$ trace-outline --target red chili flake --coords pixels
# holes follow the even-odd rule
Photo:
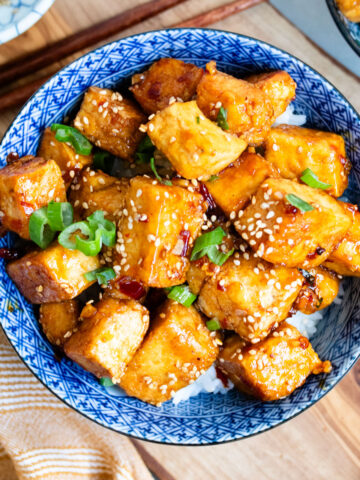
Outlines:
[[[325,249],[321,247],[317,247],[316,252],[317,255],[321,255],[326,251]]]
[[[217,289],[221,291],[225,291],[226,289],[224,285],[222,283],[221,285],[219,281],[217,284]]]
[[[201,182],[199,191],[203,197],[207,202],[208,206],[208,211],[211,211],[216,209],[216,204],[213,198],[209,192],[205,184]]]
[[[7,155],[6,160],[7,164],[10,164],[15,161],[19,159],[19,157],[18,153],[14,152],[11,152]]]
[[[301,348],[305,350],[306,349],[308,348],[309,344],[309,340],[305,337],[301,336],[299,339],[299,344]]]
[[[136,300],[138,300],[143,297],[146,293],[146,291],[141,283],[135,280],[130,277],[121,277],[116,283],[118,284],[119,288],[120,291],[124,294]]]
[[[299,210],[298,209],[298,208],[290,204],[286,204],[285,207],[285,213],[288,214],[293,214],[293,215],[297,214]]]
[[[182,251],[179,255],[183,257],[187,255],[189,245],[190,237],[190,231],[186,230],[182,230],[179,235],[179,236],[183,242],[184,243]]]
[[[216,371],[216,375],[218,379],[220,379],[226,389],[228,386],[228,378],[226,376],[219,367],[215,367]]]
[[[81,171],[81,168],[75,167],[73,167],[63,173],[63,179],[65,183],[69,183],[73,181],[76,177],[78,177]],[[74,171],[75,174],[74,177],[71,177],[70,175],[70,171]]]
[[[18,250],[4,247],[5,248],[0,248],[0,258],[5,259],[3,260],[9,261],[17,259],[19,257],[19,253]]]

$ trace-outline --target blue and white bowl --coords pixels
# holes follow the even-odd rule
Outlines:
[[[352,22],[346,18],[344,14],[340,10],[337,5],[336,0],[326,0],[328,7],[333,18],[337,26],[345,39],[355,52],[360,56],[360,23]]]
[[[360,355],[360,284],[358,279],[345,279],[344,284],[345,293],[341,305],[333,305],[325,311],[312,342],[321,359],[330,359],[334,370],[326,377],[313,376],[289,398],[270,403],[264,403],[244,396],[234,390],[225,394],[202,394],[178,405],[168,402],[159,408],[101,387],[95,378],[67,359],[58,362],[54,357],[52,349],[41,333],[32,308],[19,293],[1,265],[0,270],[0,294],[1,323],[10,341],[27,366],[50,390],[67,404],[90,419],[118,432],[139,438],[164,443],[196,445],[218,443],[244,438],[266,430],[294,417],[323,397],[349,370]],[[59,122],[78,106],[84,92],[91,85],[114,88],[135,73],[143,70],[160,57],[174,57],[203,66],[210,60],[216,60],[219,69],[240,76],[272,69],[282,69],[288,71],[298,84],[295,112],[307,114],[308,126],[338,133],[345,137],[348,154],[353,166],[347,198],[357,204],[360,200],[360,118],[346,100],[327,80],[296,58],[270,45],[248,37],[216,30],[194,29],[170,29],[139,34],[106,45],[82,57],[62,70],[48,81],[26,104],[5,135],[0,146],[0,164],[5,165],[6,154],[15,151],[20,155],[35,154],[44,128],[55,122]],[[0,246],[10,246],[10,236],[0,240]]]

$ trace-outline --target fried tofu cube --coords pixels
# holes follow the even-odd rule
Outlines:
[[[284,113],[291,101],[295,99],[296,83],[287,72],[280,70],[271,72],[253,75],[245,79],[262,90],[270,100],[273,108],[273,115],[271,123],[275,121],[277,117]]]
[[[360,276],[360,214],[356,205],[340,202],[344,207],[348,215],[352,222],[351,226],[342,240],[333,251],[323,265],[330,269],[341,275],[348,276]]]
[[[119,93],[108,89],[103,89],[96,87],[90,87],[85,94],[80,110],[77,115],[74,122],[75,127],[85,136],[97,146],[119,157],[129,161],[133,160],[137,148],[144,135],[139,129],[140,125],[146,122],[146,117],[141,111],[135,103],[128,99],[124,99]]]
[[[84,279],[84,273],[100,268],[100,263],[97,256],[93,257],[87,256],[77,250],[70,250],[63,247],[55,242],[44,250],[38,251],[34,251],[15,261],[7,265],[7,273],[14,282],[23,296],[29,301],[34,304],[58,302],[73,299],[95,282]]]
[[[48,204],[51,200],[62,201],[66,201],[66,192],[60,169],[54,160],[46,160],[42,158],[31,156],[26,156],[9,164],[0,170],[0,201],[1,221],[3,228],[13,231],[25,239],[30,239],[29,228],[29,221],[31,214],[35,211]]]
[[[39,318],[39,322],[45,335],[51,344],[62,348],[68,337],[70,337],[76,329],[78,325],[80,312],[77,300],[71,300],[57,303],[49,303],[40,305]]]
[[[125,199],[129,184],[129,180],[124,178],[117,178],[106,174],[101,171],[93,171],[88,168],[83,171],[73,187],[70,191],[69,200],[73,204],[75,216],[78,218],[84,219],[97,210],[102,210],[107,218],[112,221],[116,220],[122,212],[125,204]]]
[[[128,395],[136,397],[143,401],[157,405],[170,399],[173,393],[193,382],[213,364],[218,354],[218,339],[207,328],[204,320],[194,307],[187,307],[168,299],[159,309],[156,316],[152,321],[149,332],[141,346],[128,366],[124,375],[121,380],[120,385]]]
[[[278,169],[282,177],[293,180],[299,179],[306,168],[310,168],[322,182],[332,185],[326,192],[336,197],[340,197],[347,187],[348,183],[348,177],[351,167],[350,163],[346,156],[344,139],[339,135],[296,126],[281,125],[272,128],[268,136],[265,141],[265,158]]]
[[[305,278],[305,282],[293,306],[297,310],[309,315],[325,308],[331,304],[337,296],[339,291],[339,285],[340,281],[337,275],[331,271],[321,267],[317,267],[306,270],[301,270],[301,271]]]
[[[116,247],[115,269],[120,276],[125,275],[141,282],[145,285],[160,288],[184,283],[189,265],[188,255],[192,244],[200,231],[203,221],[203,215],[207,206],[201,194],[176,186],[168,186],[146,177],[135,177],[130,180],[130,187],[127,195],[123,215],[118,222],[118,243]]]
[[[238,158],[245,149],[247,145],[245,141],[224,131],[204,116],[195,101],[184,103],[175,103],[156,114],[154,118],[148,123],[148,135],[159,150],[163,152],[178,173],[185,178],[192,179],[202,177],[207,178],[211,175],[216,174]]]
[[[82,321],[77,332],[73,334],[65,344],[64,349],[67,356],[86,370],[92,373],[99,378],[104,377],[111,378],[114,383],[119,383],[127,366],[140,346],[148,329],[149,323],[149,311],[139,303],[133,300],[118,300],[106,297],[95,305],[86,305],[82,311],[80,317]]]
[[[242,138],[251,145],[260,145],[269,131],[273,120],[274,113],[272,105],[270,100],[261,89],[251,83],[216,70],[215,62],[211,62],[207,66],[207,71],[199,83],[197,90],[197,104],[204,114],[213,121],[217,121],[218,113],[222,106],[227,112],[227,121],[229,128],[229,132],[236,134]]]
[[[77,154],[73,147],[66,142],[60,142],[55,138],[56,134],[55,132],[51,131],[51,128],[46,128],[43,134],[39,149],[38,150],[37,155],[47,160],[54,160],[60,168],[67,189],[77,175],[78,176],[82,169],[92,163],[93,159],[93,155],[83,155]]]
[[[356,0],[336,0],[336,3],[339,8],[344,15],[352,22],[360,22],[360,5],[358,1]]]
[[[240,391],[258,398],[263,401],[274,401],[288,396],[297,388],[304,384],[309,374],[330,373],[331,365],[329,361],[321,361],[307,338],[302,336],[298,330],[286,322],[284,322],[265,339],[255,345],[247,345],[237,336],[229,337],[224,343],[224,347],[219,356],[218,366],[230,379]]]
[[[286,318],[303,284],[303,277],[297,269],[291,269],[279,266],[274,266],[266,262],[261,261],[246,252],[242,256],[238,254],[232,257],[220,268],[216,274],[206,278],[200,290],[198,298],[198,305],[201,311],[209,318],[217,318],[223,329],[233,330],[247,341],[255,343],[264,337],[283,320]]]
[[[258,190],[252,201],[244,210],[239,212],[241,216],[235,223],[236,229],[251,246],[258,256],[272,263],[284,265],[290,267],[314,267],[323,263],[335,247],[342,239],[351,225],[351,221],[340,202],[329,195],[320,190],[285,179],[267,179]],[[314,208],[310,211],[302,211],[291,203],[288,195],[292,195],[305,203],[306,208]]]
[[[269,177],[277,177],[278,173],[276,169],[260,155],[254,153],[244,152],[238,160],[222,171],[217,174],[218,178],[214,180],[206,182],[206,187],[216,203],[228,217],[232,217],[238,214],[239,210],[243,209],[250,199],[253,194],[255,194],[259,186]]]
[[[136,99],[146,113],[151,114],[161,110],[168,106],[170,102],[179,99],[185,102],[191,100],[196,92],[197,86],[203,74],[203,70],[190,63],[184,63],[183,61],[172,58],[162,58],[156,62],[145,72],[132,76],[132,85],[130,88]]]

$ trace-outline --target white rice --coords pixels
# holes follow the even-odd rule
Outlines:
[[[306,123],[306,115],[299,114],[295,114],[294,111],[294,107],[291,103],[287,108],[285,112],[277,118],[273,126],[278,126],[276,125],[284,124],[296,126],[300,126]]]

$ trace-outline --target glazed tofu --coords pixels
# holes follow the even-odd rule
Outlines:
[[[336,3],[343,14],[352,22],[360,22],[360,3],[356,0],[336,0]]]
[[[188,257],[192,245],[200,230],[203,222],[203,215],[207,207],[202,195],[177,186],[168,186],[146,177],[135,177],[130,180],[130,187],[127,195],[123,214],[118,223],[118,242],[116,247],[115,270],[119,276],[125,275],[141,282],[145,285],[160,288],[184,283],[189,262]]]
[[[149,311],[139,303],[133,300],[118,300],[107,298],[94,305],[86,305],[81,313],[81,323],[78,331],[71,336],[64,346],[64,350],[68,357],[99,378],[104,377],[112,378],[113,383],[119,383],[130,361],[141,344],[149,326]]]
[[[198,298],[198,307],[209,318],[217,318],[223,329],[233,330],[245,340],[254,343],[267,336],[270,331],[286,318],[303,284],[303,277],[297,269],[291,269],[279,266],[274,266],[266,262],[261,261],[246,252],[242,255],[236,254],[232,257],[219,269],[218,273],[204,280]]]
[[[47,160],[54,160],[60,168],[67,189],[74,179],[74,178],[78,176],[82,169],[92,163],[93,159],[92,155],[83,155],[77,154],[73,147],[66,142],[60,142],[55,137],[56,133],[50,130],[52,128],[46,128],[43,134],[39,149],[37,155]]]
[[[341,275],[348,276],[360,276],[360,214],[356,205],[341,202],[352,222],[351,226],[343,239],[332,252],[327,260],[323,265]]]
[[[130,89],[143,110],[149,114],[155,113],[167,107],[171,102],[179,99],[184,102],[191,100],[196,92],[197,86],[203,74],[203,70],[192,64],[188,63],[172,58],[162,58],[156,62],[145,72],[132,76],[132,85]]]
[[[120,385],[128,395],[136,397],[143,401],[157,405],[170,399],[175,392],[193,382],[211,366],[217,358],[219,341],[215,333],[208,330],[202,317],[193,306],[188,308],[174,301],[168,300],[159,308],[156,316],[152,321],[149,333],[127,368],[125,374],[122,378]]]
[[[346,156],[344,139],[339,135],[301,127],[285,125],[279,125],[271,130],[265,141],[265,158],[275,166],[279,171],[282,177],[293,180],[299,179],[306,168],[310,168],[322,182],[332,185],[326,192],[336,197],[340,197],[347,187],[348,183],[348,177],[351,166],[349,161]]]
[[[274,401],[288,396],[297,388],[304,384],[309,374],[330,373],[331,365],[329,361],[321,361],[307,338],[302,336],[298,330],[284,321],[280,326],[267,337],[256,345],[247,345],[237,336],[232,336],[225,341],[224,347],[219,356],[218,366],[230,379],[240,391],[258,398],[263,401]]]
[[[81,174],[75,185],[72,185],[70,192],[69,201],[73,204],[75,216],[78,218],[84,219],[97,210],[102,210],[105,214],[106,218],[114,222],[121,214],[125,204],[125,199],[129,184],[129,180],[124,178],[118,178],[110,176],[100,171],[94,171],[87,168]]]
[[[260,88],[244,80],[239,79],[216,70],[215,62],[210,62],[207,66],[207,71],[199,83],[197,90],[197,103],[199,107],[206,116],[216,122],[220,108],[223,107],[227,112],[228,131],[239,136],[251,145],[258,145],[262,143],[269,130],[273,120],[274,114],[273,108],[270,100]]]
[[[16,285],[23,296],[29,301],[34,304],[50,303],[70,300],[74,298],[95,282],[85,280],[84,273],[100,268],[100,263],[98,257],[90,257],[77,250],[69,250],[56,243],[54,243],[44,250],[32,252],[17,260],[7,265],[7,272]]]
[[[39,317],[39,321],[45,335],[51,344],[62,348],[64,344],[77,328],[79,320],[79,316],[80,312],[77,300],[71,300],[57,303],[49,303],[40,305]]]
[[[139,129],[140,125],[148,120],[135,103],[130,100],[124,98],[117,92],[107,89],[103,89],[96,87],[90,87],[85,94],[80,110],[77,115],[74,122],[74,126],[79,129],[81,133],[97,146],[121,158],[131,161],[144,134]]]
[[[271,123],[275,121],[277,117],[284,113],[291,101],[295,99],[296,83],[287,72],[280,70],[271,72],[249,76],[246,80],[262,90],[270,100],[273,108],[273,115]]]
[[[294,304],[294,309],[301,311],[301,312],[309,315],[327,307],[334,301],[338,294],[340,281],[337,275],[333,272],[321,267],[317,267],[306,270],[301,270],[304,276],[305,282]]]
[[[211,175],[216,174],[238,158],[245,149],[247,145],[245,141],[224,131],[204,116],[198,107],[195,101],[184,103],[175,103],[156,114],[154,118],[148,123],[147,131],[149,136],[158,149],[163,152],[178,173],[185,178],[192,179],[203,177],[207,178]]]
[[[254,153],[244,152],[238,160],[222,171],[217,174],[217,179],[206,182],[206,187],[218,206],[222,209],[227,216],[235,217],[238,213],[249,201],[252,195],[255,194],[260,185],[269,177],[277,177],[278,174],[276,169],[260,155]]]
[[[241,216],[235,223],[236,229],[251,246],[258,256],[272,263],[284,265],[290,267],[316,267],[325,261],[335,247],[342,239],[351,225],[351,221],[340,202],[322,191],[285,179],[268,179],[263,184],[244,211],[238,212]],[[288,195],[295,195],[299,200],[307,203],[311,211],[303,211],[291,204]]]
[[[48,204],[51,200],[58,201],[66,201],[66,192],[60,169],[54,160],[46,160],[42,158],[30,156],[26,156],[9,164],[0,170],[0,206],[2,226],[6,229],[13,231],[25,239],[30,239],[29,230],[29,221],[31,214],[35,211]]]

